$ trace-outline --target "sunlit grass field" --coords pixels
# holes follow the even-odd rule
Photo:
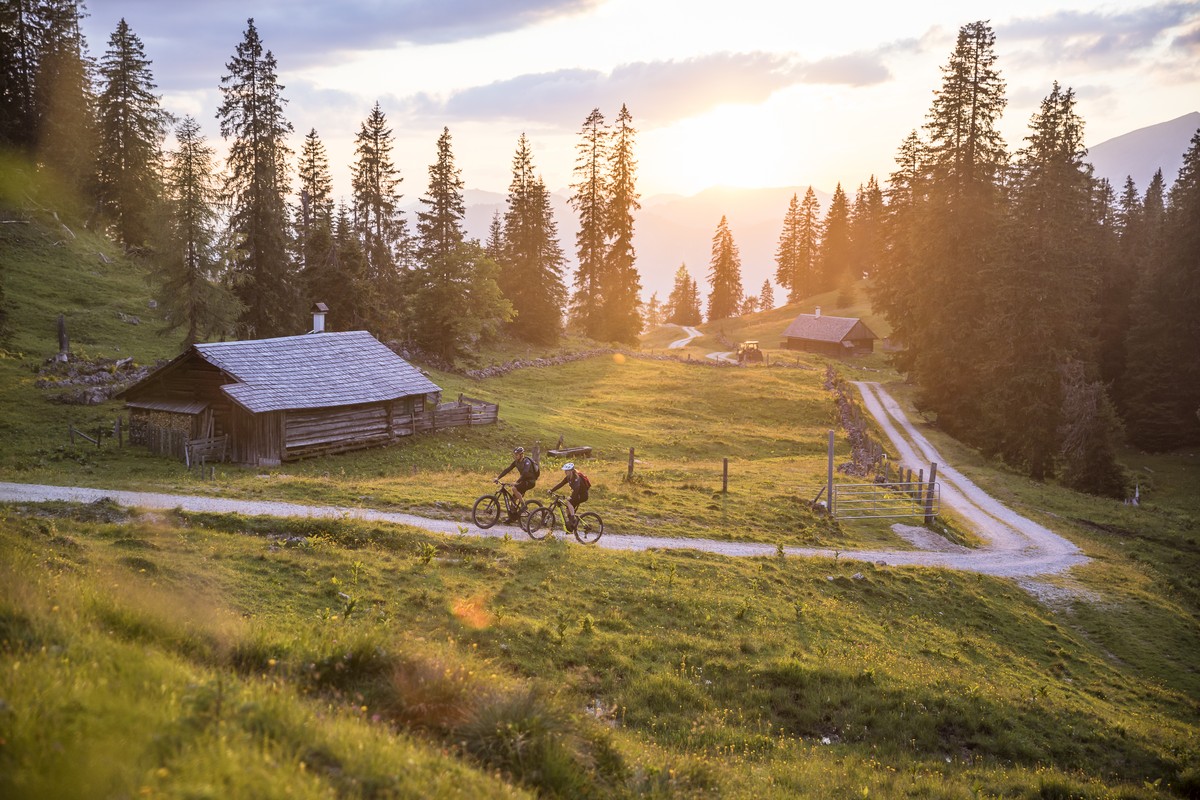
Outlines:
[[[1141,507],[1086,497],[1009,472],[924,424],[943,456],[1000,500],[1078,542],[1092,561],[1041,583],[1041,600],[1012,581],[937,570],[777,557],[735,559],[684,551],[614,552],[562,542],[438,536],[387,524],[126,511],[107,504],[0,507],[0,797],[356,798],[425,797],[1200,798],[1200,545],[1200,461],[1195,454],[1123,455],[1144,493]],[[829,547],[904,546],[884,525],[833,524],[808,509],[825,478],[827,431],[835,426],[833,395],[823,388],[825,360],[780,350],[789,367],[724,368],[657,359],[679,329],[650,333],[641,356],[609,355],[479,381],[431,370],[448,399],[461,392],[500,403],[501,424],[413,437],[394,446],[264,469],[219,465],[211,479],[136,448],[68,444],[66,427],[110,426],[121,407],[53,405],[34,384],[38,365],[56,350],[54,308],[65,308],[83,353],[150,362],[174,354],[149,313],[136,326],[124,320],[153,299],[144,276],[85,232],[61,244],[47,230],[5,224],[6,285],[14,336],[0,356],[0,479],[408,510],[462,521],[516,446],[591,445],[592,506],[613,532]],[[807,304],[725,322],[725,336],[770,343]],[[846,377],[881,379],[905,403],[907,391],[875,356],[836,366]],[[476,356],[476,366],[553,353],[496,346]],[[561,459],[546,458],[537,496],[558,478]],[[722,348],[705,325],[692,359]],[[856,315],[821,297],[822,313]],[[845,437],[838,435],[836,459],[849,460]],[[949,515],[950,536],[971,541]]]
[[[0,794],[6,797],[507,797],[527,793],[561,797],[1194,797],[1198,789],[1196,676],[1177,669],[1199,652],[1191,614],[1166,598],[1147,567],[1134,563],[1098,565],[1104,594],[1049,609],[1009,581],[941,571],[779,558],[731,559],[686,552],[615,553],[569,544],[434,536],[397,526],[183,514],[139,515],[103,504],[33,506],[0,510]],[[1174,670],[1152,668],[1137,651],[1155,632],[1177,632]]]

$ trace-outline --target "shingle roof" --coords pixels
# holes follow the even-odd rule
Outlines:
[[[862,330],[856,338],[878,338],[857,318],[849,318],[807,314],[801,314],[792,322],[784,332],[784,337],[827,342],[840,342],[846,338],[856,326],[861,326]]]
[[[437,393],[442,390],[417,369],[365,331],[323,333],[256,340],[198,344],[193,346],[201,357],[239,382],[221,387],[238,404],[255,413],[280,410],[326,407],[378,402],[414,395]]]
[[[128,407],[191,415],[198,414],[208,407],[208,403],[201,400],[193,400],[189,401],[165,399],[144,400],[126,401]]]

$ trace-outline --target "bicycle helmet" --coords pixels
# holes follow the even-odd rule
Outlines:
[[[575,466],[573,462],[569,462],[562,466],[562,471],[571,471],[575,469]]]
[[[514,456],[519,456],[523,454],[526,450],[521,446],[517,446],[519,447],[514,448],[513,452]]]

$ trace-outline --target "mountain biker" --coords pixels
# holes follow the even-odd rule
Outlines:
[[[570,484],[572,491],[570,499],[566,501],[568,516],[568,531],[574,531],[577,521],[576,513],[579,506],[587,500],[590,487],[590,480],[581,472],[576,469],[573,462],[568,462],[562,468],[565,474],[561,481],[548,491],[552,493],[565,485]]]
[[[500,479],[514,469],[518,471],[519,478],[513,487],[514,504],[505,521],[513,524],[519,517],[523,495],[534,487],[541,471],[531,457],[525,455],[525,449],[519,445],[513,451],[514,460],[494,479],[494,483],[499,483]]]

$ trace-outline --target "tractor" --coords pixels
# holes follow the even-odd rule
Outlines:
[[[752,340],[748,340],[739,344],[737,350],[737,355],[738,363],[743,364],[762,363],[764,358],[762,352],[759,348],[758,341]]]

